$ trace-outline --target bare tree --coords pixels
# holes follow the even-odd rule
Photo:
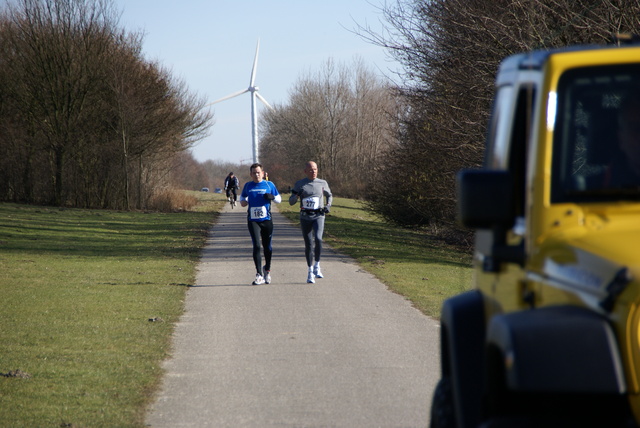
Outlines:
[[[81,206],[94,206],[118,208],[143,207],[157,187],[168,184],[173,157],[186,150],[207,133],[212,119],[203,99],[191,94],[184,83],[174,78],[158,64],[145,61],[141,54],[142,37],[138,34],[128,34],[117,27],[116,15],[109,0],[17,0],[4,5],[0,17],[0,107],[4,113],[0,118],[0,149],[3,153],[0,197],[11,200]]]
[[[304,161],[315,160],[321,169],[323,177],[332,182],[332,190],[344,196],[361,196],[366,183],[362,176],[363,168],[370,169],[393,143],[395,137],[393,116],[396,105],[393,94],[386,85],[364,66],[362,60],[356,59],[352,68],[336,64],[329,59],[318,73],[300,78],[291,92],[289,103],[285,106],[277,106],[265,115],[261,153],[271,178],[290,185],[301,176]]]
[[[382,10],[388,25],[382,34],[375,34],[367,28],[360,28],[360,33],[371,42],[387,47],[389,51],[404,67],[403,82],[399,90],[409,107],[399,127],[400,145],[379,172],[389,185],[400,191],[391,199],[381,186],[372,186],[371,202],[374,208],[391,220],[408,225],[426,224],[452,226],[455,212],[455,174],[460,168],[477,166],[482,163],[485,131],[491,103],[494,76],[500,60],[507,55],[522,51],[581,43],[602,43],[610,40],[611,35],[619,31],[637,30],[640,16],[639,3],[629,0],[428,0],[399,0],[394,4],[386,5]],[[401,175],[391,173],[402,171]]]
[[[53,190],[53,203],[62,204],[65,200],[65,170],[70,159],[88,140],[84,120],[85,107],[93,87],[102,78],[99,66],[109,46],[114,17],[111,11],[103,2],[87,2],[80,0],[20,0],[17,5],[8,8],[12,29],[7,40],[12,48],[12,64],[20,72],[20,79],[13,83],[18,95],[15,100],[22,103],[22,109],[32,119],[29,123],[32,135],[43,139],[44,147],[50,158],[50,184]]]
[[[208,160],[201,164],[206,173],[207,178],[209,183],[209,187],[216,187],[223,188],[225,179],[230,172],[233,172],[239,180],[241,189],[245,181],[250,181],[249,170],[249,165],[243,165],[236,163],[221,161]]]
[[[159,187],[166,186],[168,160],[176,154],[186,150],[206,135],[211,124],[211,113],[204,108],[206,101],[189,92],[184,82],[172,78],[168,71],[154,64],[143,64],[139,71],[141,77],[130,82],[132,96],[122,100],[131,110],[125,111],[118,121],[122,138],[123,158],[126,163],[130,178],[136,183],[135,190],[136,207],[141,209]],[[128,163],[133,161],[133,167]]]

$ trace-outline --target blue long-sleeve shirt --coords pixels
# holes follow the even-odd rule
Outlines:
[[[281,203],[281,196],[276,187],[272,182],[264,180],[258,183],[252,181],[245,183],[240,198],[241,201],[247,201],[248,205],[248,220],[259,222],[267,220],[271,220],[271,201],[264,198],[264,193],[269,193],[274,195],[274,203]]]

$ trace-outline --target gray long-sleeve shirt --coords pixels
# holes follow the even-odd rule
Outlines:
[[[325,205],[330,207],[332,203],[332,194],[327,181],[318,178],[311,180],[307,177],[296,182],[289,200],[290,205],[294,205],[300,199],[300,208],[303,210],[321,210]],[[323,196],[326,197],[326,205],[323,197]]]

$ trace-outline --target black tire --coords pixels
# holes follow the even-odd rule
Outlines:
[[[531,421],[525,419],[513,418],[496,418],[485,422],[478,428],[534,428],[539,427],[552,428],[556,425],[536,425]]]
[[[456,428],[456,423],[452,388],[450,379],[444,376],[438,383],[435,389],[432,401],[430,419],[430,428]]]

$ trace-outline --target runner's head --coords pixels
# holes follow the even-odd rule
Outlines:
[[[316,163],[312,161],[310,161],[306,163],[305,168],[305,173],[310,180],[315,180],[313,179],[317,178],[318,172],[318,168]]]
[[[251,165],[250,170],[250,174],[254,182],[258,183],[262,181],[263,177],[263,172],[262,165],[259,163],[255,163]]]

